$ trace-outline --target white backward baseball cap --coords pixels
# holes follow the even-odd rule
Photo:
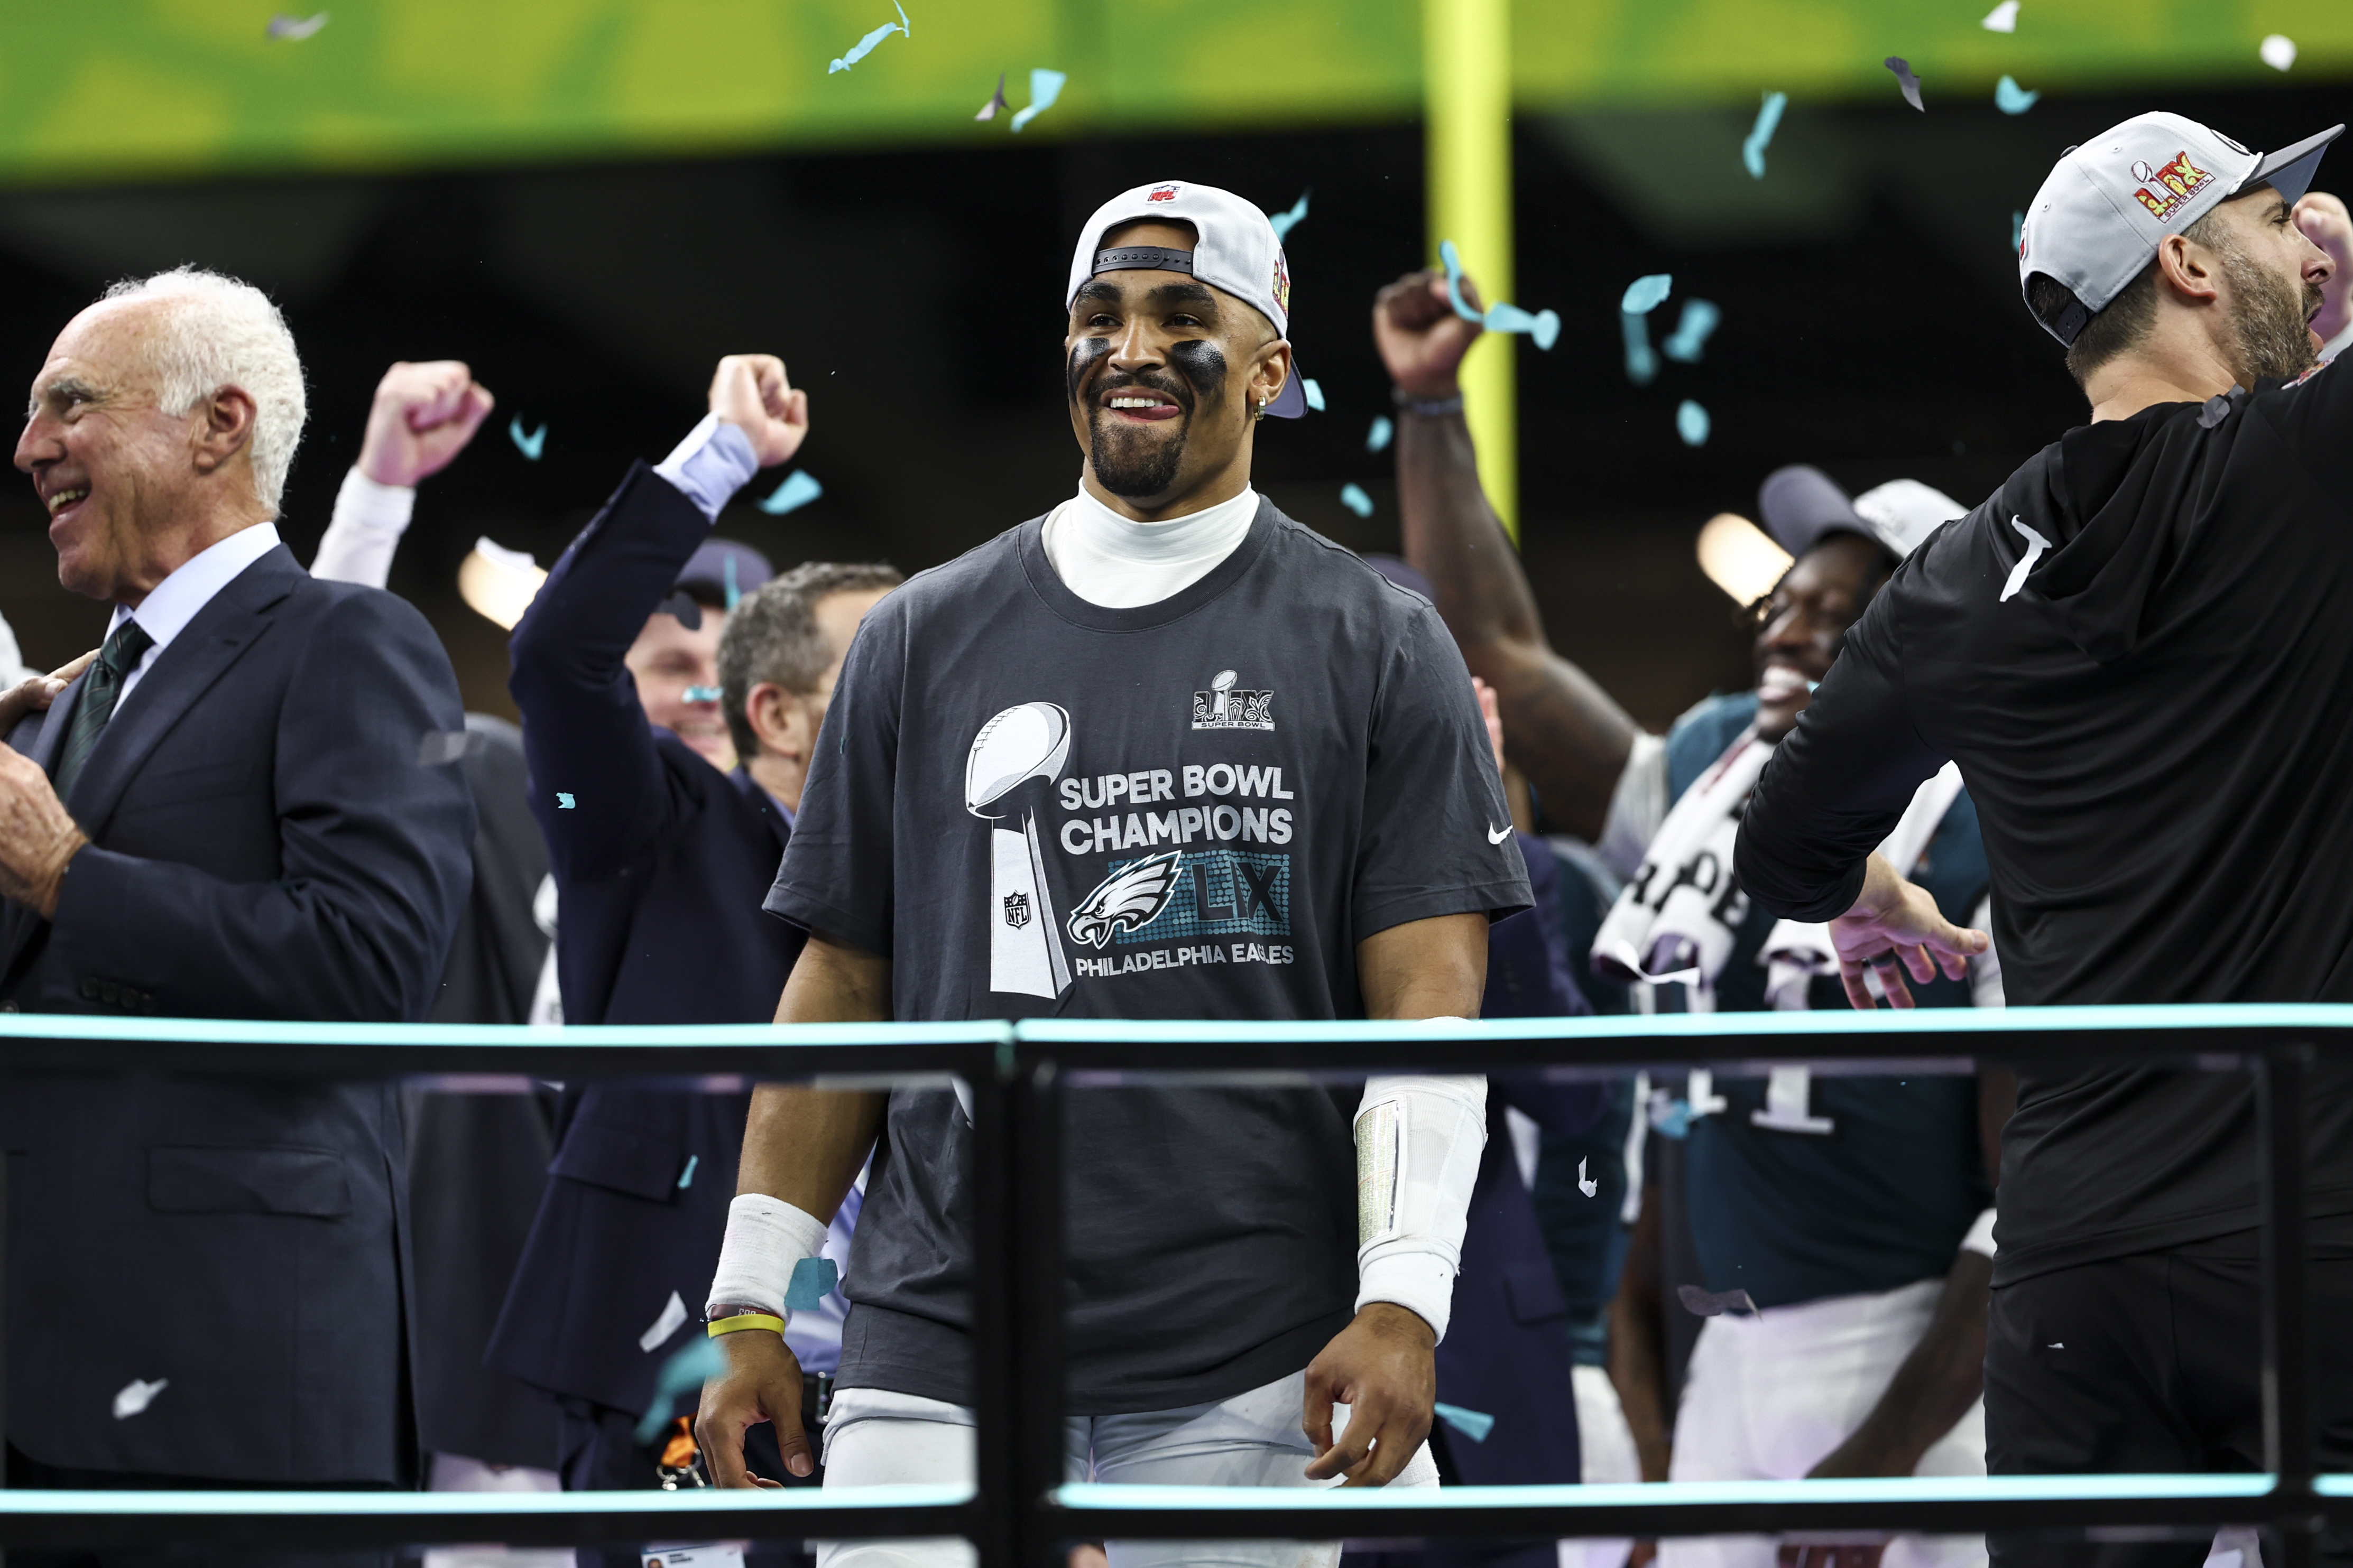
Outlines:
[[[1256,308],[1268,318],[1279,334],[1287,337],[1291,281],[1282,242],[1262,209],[1226,190],[1189,182],[1163,181],[1132,188],[1101,205],[1083,226],[1074,250],[1065,299],[1066,310],[1090,278],[1101,272],[1127,269],[1156,269],[1184,272]],[[1197,237],[1190,252],[1158,247],[1103,247],[1103,236],[1120,225],[1140,220],[1177,221],[1193,226]],[[1295,353],[1283,390],[1264,411],[1271,416],[1295,419],[1309,410]]]
[[[2149,263],[2165,236],[2180,231],[2222,202],[2268,184],[2293,205],[2307,192],[2324,151],[2346,128],[2341,124],[2270,153],[2257,153],[2210,128],[2175,113],[2154,111],[2135,117],[2066,152],[2036,195],[2023,220],[2019,248],[2019,273],[2022,294],[2034,274],[2044,274],[2066,288],[2074,299],[2042,325],[2063,344],[2071,345],[2092,317],[2108,305]]]

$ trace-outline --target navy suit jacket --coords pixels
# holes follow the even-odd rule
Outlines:
[[[768,1022],[803,942],[799,931],[761,910],[790,830],[774,802],[742,769],[727,775],[645,716],[623,658],[711,524],[693,503],[640,463],[558,562],[512,637],[511,689],[522,713],[533,808],[546,836],[559,894],[557,952],[567,1024]],[[748,1097],[600,1082],[565,1091],[549,1184],[488,1354],[492,1365],[556,1395],[637,1414],[647,1406],[659,1364],[698,1331],[682,1325],[648,1349],[640,1343],[676,1293],[691,1321],[700,1321],[732,1197]]]
[[[376,589],[312,579],[281,545],[227,584],[155,658],[100,737],[66,804],[91,842],[69,864],[54,919],[0,904],[0,997],[14,1010],[340,1021],[417,1021],[427,1016],[469,884],[473,808],[458,768],[420,763],[424,736],[463,725],[456,678],[431,628],[409,605]],[[145,1079],[16,1079],[0,1098],[9,1164],[8,1439],[33,1458],[53,1466],[269,1483],[401,1482],[414,1468],[403,1374],[402,1127],[392,1086]],[[81,694],[79,681],[11,741],[51,770]],[[117,1419],[114,1400],[134,1380],[165,1384],[142,1412]],[[129,1291],[146,1310],[132,1322],[112,1309]]]

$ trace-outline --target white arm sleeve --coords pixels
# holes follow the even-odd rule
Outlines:
[[[765,1194],[739,1194],[732,1200],[724,1237],[707,1305],[750,1305],[790,1321],[786,1300],[796,1269],[802,1260],[822,1257],[828,1232],[828,1224],[790,1204]]]
[[[1421,1315],[1441,1341],[1446,1333],[1469,1205],[1486,1141],[1486,1079],[1482,1076],[1388,1076],[1368,1079],[1354,1125],[1358,1189],[1360,1309],[1372,1301],[1390,1301]]]
[[[387,486],[370,480],[355,468],[347,472],[338,494],[331,521],[322,537],[311,568],[314,578],[353,583],[381,588],[386,585],[395,553],[413,515],[416,493],[413,488]]]
[[[1612,794],[1601,838],[1594,847],[1597,856],[1621,881],[1630,880],[1639,870],[1645,852],[1663,824],[1671,805],[1668,796],[1669,780],[1665,740],[1645,731],[1636,734],[1626,763]]]

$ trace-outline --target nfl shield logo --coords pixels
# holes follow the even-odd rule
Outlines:
[[[1003,900],[1005,921],[1008,925],[1017,930],[1026,927],[1031,919],[1030,900],[1028,892],[1018,890],[1008,893]]]

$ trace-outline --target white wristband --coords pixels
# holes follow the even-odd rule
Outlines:
[[[1373,1301],[1390,1301],[1421,1315],[1441,1341],[1446,1333],[1469,1205],[1486,1141],[1486,1081],[1479,1076],[1397,1076],[1368,1079],[1355,1123],[1359,1202],[1359,1309]]]
[[[724,1237],[707,1305],[754,1306],[789,1321],[786,1302],[796,1268],[803,1260],[821,1257],[828,1237],[827,1224],[787,1202],[765,1194],[739,1194],[732,1200]]]

